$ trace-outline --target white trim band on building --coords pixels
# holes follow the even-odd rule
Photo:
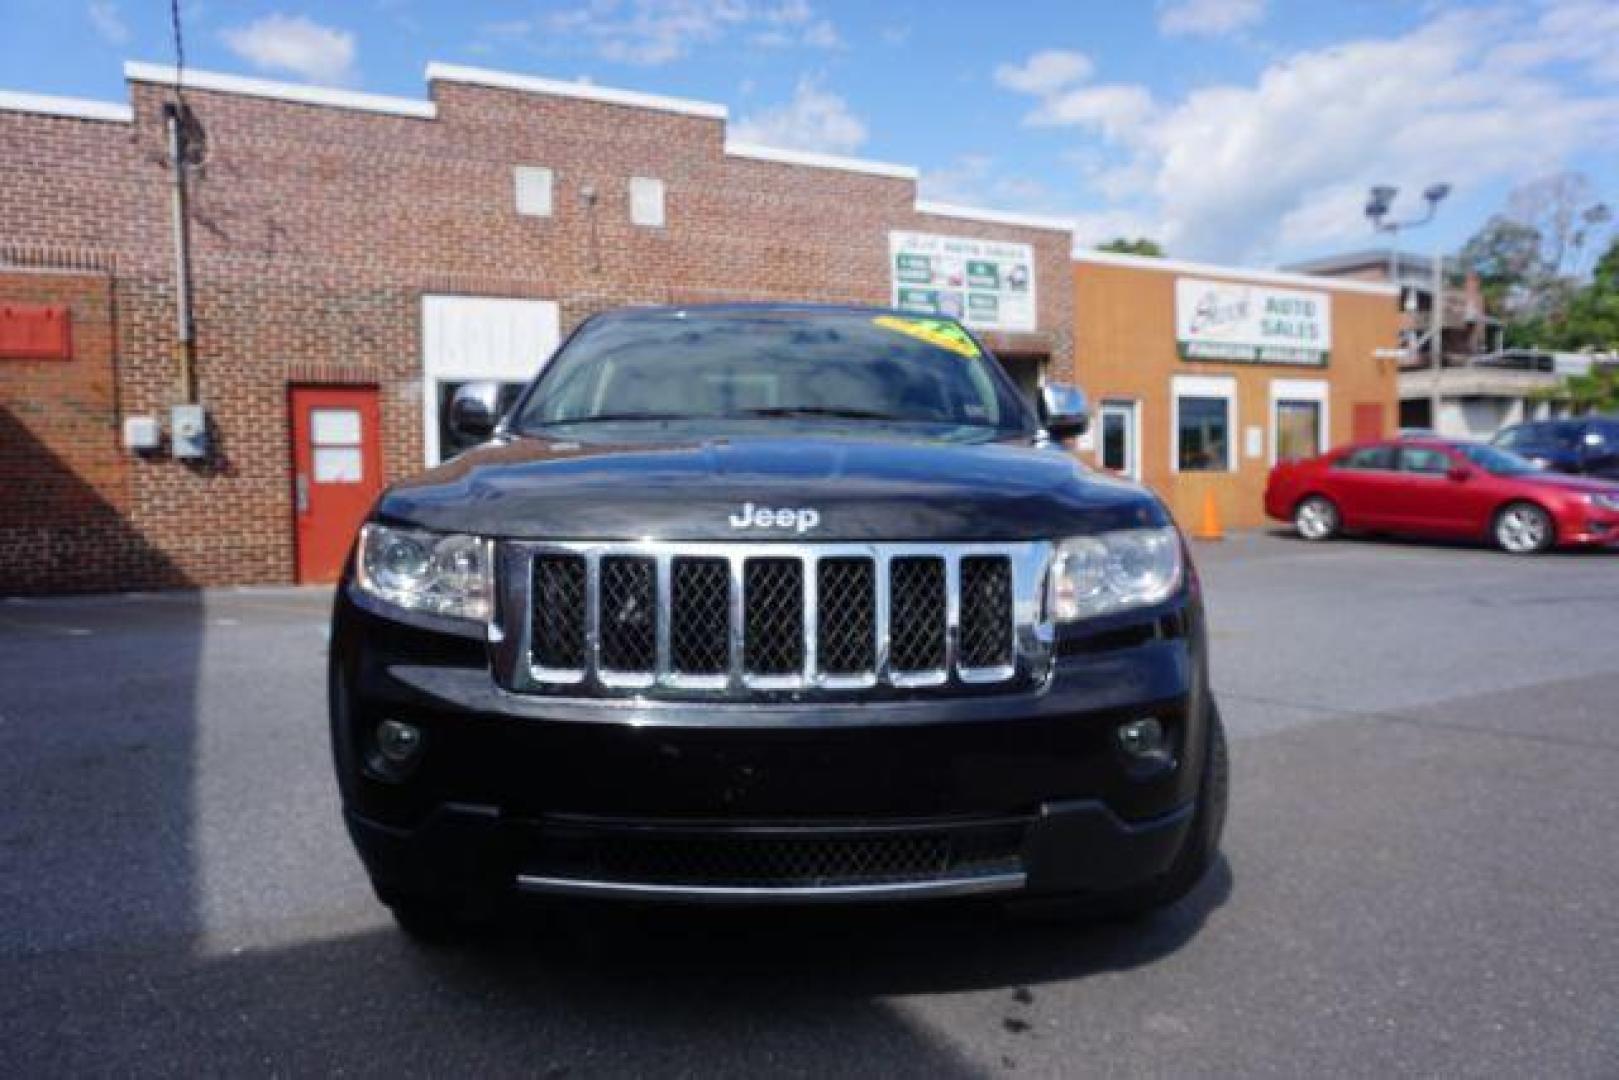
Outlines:
[[[301,104],[342,108],[424,119],[434,119],[437,114],[435,103],[362,92],[311,86],[187,69],[181,83],[182,88],[267,98]],[[129,81],[174,85],[177,71],[173,66],[131,61],[124,64],[124,76]]]
[[[783,164],[840,170],[914,181],[918,179],[919,173],[915,167],[879,161],[726,140],[725,149],[726,155]]]
[[[1062,218],[1005,212],[931,201],[918,200],[915,205],[916,212],[927,215],[953,218],[1042,230],[1072,233],[1074,227],[1074,221]]]
[[[34,113],[69,118],[110,122],[129,123],[133,121],[134,114],[132,106],[80,98],[0,90],[0,110]]]
[[[601,103],[643,108],[723,121],[728,118],[728,108],[720,104],[600,86],[590,83],[565,81],[431,61],[426,68],[426,81],[448,81],[530,93],[560,96]]]
[[[1292,285],[1393,297],[1398,297],[1400,289],[1393,285],[1279,271],[1255,270],[1157,257],[1075,248],[1071,255],[1074,262],[1153,270],[1169,273],[1201,275],[1233,280],[1240,283]]]

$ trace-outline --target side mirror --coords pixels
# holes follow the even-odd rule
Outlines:
[[[1041,422],[1053,438],[1058,440],[1070,438],[1083,434],[1089,426],[1088,404],[1083,391],[1073,385],[1057,383],[1043,385],[1040,392],[1039,409]]]
[[[480,381],[464,384],[455,391],[450,405],[448,421],[449,427],[458,439],[470,444],[480,443],[490,439],[499,418],[500,384],[490,381]]]
[[[1473,474],[1473,470],[1467,466],[1459,465],[1452,465],[1447,472],[1448,479],[1454,482],[1462,482],[1470,480]]]

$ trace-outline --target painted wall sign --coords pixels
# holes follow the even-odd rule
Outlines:
[[[1030,245],[894,230],[889,235],[893,307],[922,314],[955,318],[975,329],[1017,331],[1031,331],[1036,328],[1034,252]]]
[[[1184,359],[1314,366],[1325,366],[1331,351],[1331,312],[1329,293],[1187,278],[1176,279],[1176,330],[1179,352]]]
[[[25,304],[8,302],[0,305],[0,359],[39,360],[67,360],[72,358],[70,309],[64,304]]]

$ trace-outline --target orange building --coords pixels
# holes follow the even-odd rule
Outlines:
[[[1314,455],[1342,442],[1390,434],[1397,423],[1399,314],[1396,289],[1387,285],[1276,272],[1256,271],[1121,254],[1078,251],[1074,257],[1074,358],[1078,380],[1092,401],[1094,423],[1078,448],[1083,457],[1101,467],[1140,479],[1162,496],[1183,526],[1195,526],[1211,492],[1225,528],[1251,528],[1264,524],[1262,497],[1268,471],[1276,461]]]

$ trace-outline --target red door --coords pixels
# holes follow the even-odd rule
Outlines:
[[[302,583],[336,582],[358,529],[381,488],[378,397],[375,387],[292,387],[290,401],[293,422],[294,508],[296,527],[297,579]]]
[[[1383,421],[1383,404],[1376,402],[1354,403],[1352,414],[1352,442],[1366,442],[1384,438]]]

